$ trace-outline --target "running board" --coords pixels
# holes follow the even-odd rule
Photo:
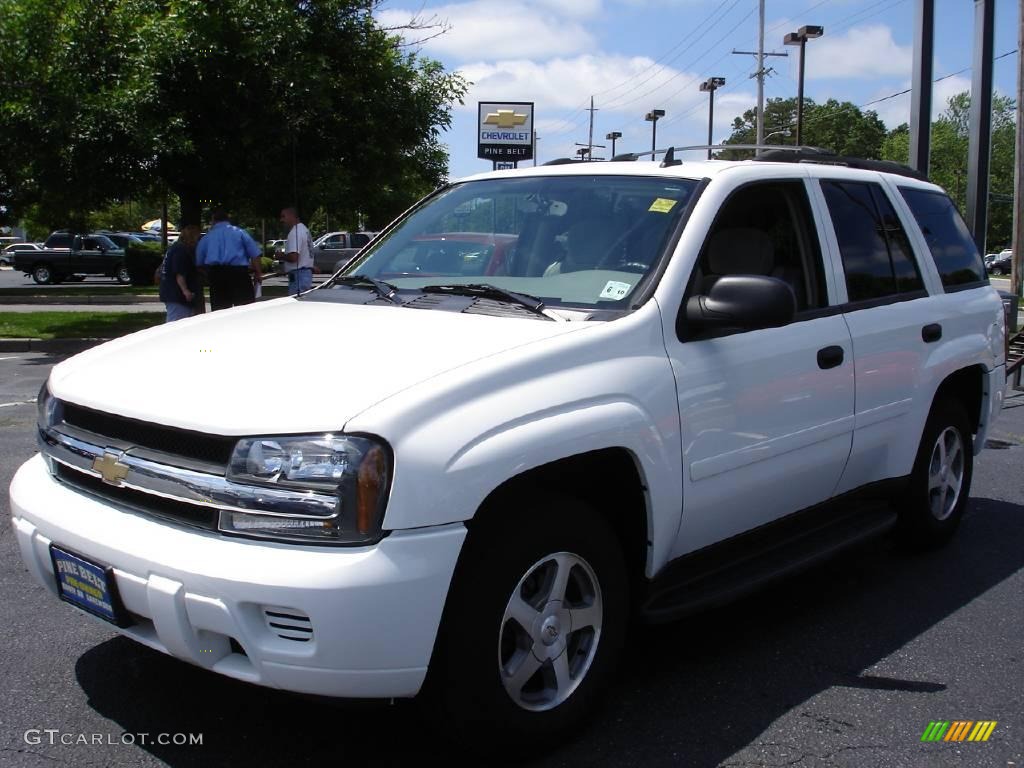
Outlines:
[[[650,585],[647,598],[640,608],[641,618],[651,623],[668,622],[699,611],[734,601],[748,592],[807,568],[834,556],[842,550],[883,534],[892,528],[897,518],[896,511],[884,501],[864,504],[860,509],[834,517],[820,509],[810,510],[721,543],[682,557],[668,566]]]

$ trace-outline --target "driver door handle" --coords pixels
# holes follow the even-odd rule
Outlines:
[[[817,361],[819,368],[825,370],[836,367],[842,364],[844,360],[844,351],[841,346],[833,345],[820,349],[817,353]]]

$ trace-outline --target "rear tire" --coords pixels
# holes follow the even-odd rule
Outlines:
[[[968,501],[973,472],[973,443],[969,420],[962,403],[951,399],[940,399],[934,403],[924,430],[907,491],[899,515],[897,534],[900,541],[911,549],[932,549],[943,545],[953,536],[961,520]]]
[[[434,714],[443,717],[444,730],[471,738],[480,747],[501,738],[501,753],[530,751],[581,722],[597,704],[613,674],[625,637],[628,615],[627,572],[619,543],[601,515],[574,499],[561,498],[519,505],[506,504],[472,524],[453,579],[424,692]]]
[[[131,283],[131,274],[126,266],[119,266],[114,276],[117,282],[123,285]]]

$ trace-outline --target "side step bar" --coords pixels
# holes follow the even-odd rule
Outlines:
[[[683,557],[668,566],[650,585],[647,597],[640,609],[641,618],[652,623],[668,622],[705,609],[730,602],[759,587],[807,568],[831,557],[845,549],[885,533],[893,527],[897,518],[895,510],[885,502],[876,502],[815,525],[809,514],[799,513],[792,522],[786,520]]]

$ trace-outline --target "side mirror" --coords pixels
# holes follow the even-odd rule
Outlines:
[[[685,309],[686,323],[692,327],[702,329],[733,327],[751,330],[785,325],[792,321],[796,312],[796,301],[792,287],[784,281],[777,278],[757,275],[732,275],[719,278],[713,285],[707,295],[697,295],[689,297]]]

